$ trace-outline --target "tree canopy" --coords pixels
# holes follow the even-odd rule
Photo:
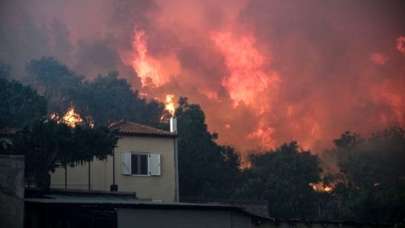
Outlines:
[[[319,182],[321,173],[320,162],[317,156],[312,154],[308,151],[302,150],[296,142],[293,142],[283,145],[273,150],[259,154],[252,154],[249,159],[251,167],[244,172],[245,177],[244,182],[237,193],[240,197],[246,199],[267,200],[269,208],[269,213],[273,216],[280,218],[313,218],[316,205],[315,198],[316,194],[309,184]]]
[[[336,167],[336,171],[321,170],[321,161],[317,155],[301,148],[297,142],[290,142],[268,151],[255,151],[248,159],[249,166],[241,169],[239,153],[232,146],[222,145],[217,142],[218,135],[209,131],[202,108],[197,104],[190,104],[186,98],[181,97],[175,115],[178,120],[178,144],[180,200],[185,201],[195,201],[250,200],[267,202],[270,215],[277,218],[323,219],[338,220],[357,220],[377,222],[404,222],[405,206],[405,131],[399,127],[392,127],[365,137],[352,132],[346,132],[333,142],[336,146],[322,153],[336,159],[330,162]],[[46,189],[49,185],[49,173],[59,166],[64,167],[97,159],[102,159],[111,154],[117,141],[116,135],[106,127],[109,123],[120,120],[128,120],[159,127],[166,125],[159,120],[164,112],[163,104],[157,101],[144,99],[116,72],[101,74],[94,80],[86,80],[81,76],[53,58],[47,57],[30,61],[26,69],[31,79],[28,86],[11,80],[10,67],[0,63],[0,128],[8,127],[21,129],[15,136],[12,143],[7,138],[0,138],[0,152],[13,152],[26,154],[26,178],[33,181],[41,188]],[[72,104],[85,119],[89,118],[96,123],[94,128],[82,124],[73,128],[46,118],[47,111],[63,114]],[[319,191],[313,188],[314,183],[326,184],[330,187],[328,191]]]
[[[79,126],[71,128],[64,124],[49,120],[35,122],[30,128],[26,128],[18,132],[14,139],[14,145],[13,149],[15,153],[20,153],[25,155],[26,164],[26,168],[25,172],[27,180],[34,182],[40,189],[48,189],[50,182],[49,177],[49,173],[59,166],[75,165],[82,162],[91,161],[95,158],[100,159],[104,159],[112,153],[118,139],[115,134],[105,127],[95,128],[91,128],[87,126]]]
[[[333,152],[337,154],[339,168],[342,175],[341,179],[335,180],[339,183],[338,190],[339,198],[343,201],[346,206],[342,214],[345,218],[379,222],[388,221],[400,221],[405,213],[405,170],[403,166],[405,163],[405,131],[398,127],[394,127],[381,131],[377,132],[367,138],[362,138],[356,134],[348,132],[344,133],[339,139],[335,140],[336,148]]]
[[[49,112],[63,114],[71,105],[75,106],[80,114],[92,118],[96,125],[107,125],[112,122],[122,120],[128,120],[151,125],[156,126],[158,125],[164,108],[162,103],[152,100],[149,101],[139,96],[138,92],[133,90],[127,80],[119,78],[118,72],[111,72],[104,75],[100,74],[96,79],[88,81],[84,80],[84,77],[70,69],[66,66],[55,59],[50,57],[44,57],[40,59],[34,59],[28,63],[26,68],[31,80],[31,85],[39,91],[48,101]]]
[[[81,81],[83,77],[74,72],[67,67],[51,57],[43,57],[43,58],[31,60],[26,66],[26,70],[29,76],[29,83],[42,95],[47,99],[49,111],[50,112],[62,113],[72,104],[74,95],[81,89]]]
[[[19,128],[30,125],[35,121],[46,115],[47,110],[46,101],[43,97],[39,95],[32,89],[28,86],[24,86],[24,85],[16,81],[10,81],[4,78],[0,78],[0,129],[6,127],[15,128]]]
[[[96,124],[103,125],[107,125],[112,122],[125,119],[126,120],[152,125],[159,123],[161,114],[163,111],[163,104],[155,101],[147,101],[139,96],[138,91],[133,91],[127,81],[119,78],[118,72],[111,72],[105,75],[99,75],[94,81],[84,82],[81,89],[78,92],[74,98],[74,102],[83,114],[91,116]]]
[[[210,133],[205,122],[205,116],[199,105],[189,104],[186,98],[180,98],[178,107],[175,114],[178,120],[178,143],[179,163],[180,197],[184,200],[190,199],[193,200],[205,200],[226,199],[230,197],[233,190],[236,186],[239,174],[239,168],[240,160],[238,155],[232,147],[219,145],[215,142],[216,138],[216,134]]]

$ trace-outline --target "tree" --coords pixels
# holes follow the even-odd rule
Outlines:
[[[239,174],[239,165],[240,161],[239,157],[232,147],[226,146],[220,146],[215,142],[217,135],[209,132],[205,120],[205,116],[199,105],[189,104],[186,98],[180,98],[178,107],[175,114],[178,120],[178,143],[179,163],[180,197],[183,200],[220,200],[229,198],[232,194],[234,187],[236,186]]]
[[[91,116],[96,124],[101,125],[107,125],[112,122],[122,120],[128,120],[151,125],[155,125],[160,122],[160,117],[163,111],[163,104],[155,101],[147,101],[139,96],[138,92],[134,92],[126,80],[118,78],[118,72],[111,72],[106,75],[100,75],[93,81],[85,82],[82,89],[78,92],[74,98],[75,103],[83,114]]]
[[[49,188],[50,181],[49,172],[53,171],[59,165],[65,167],[68,165],[74,165],[81,162],[90,161],[95,158],[100,159],[104,159],[112,153],[117,141],[115,134],[106,128],[91,128],[87,126],[79,126],[72,129],[65,124],[47,120],[37,121],[31,128],[26,128],[16,134],[14,141],[14,152],[25,154],[26,168],[26,179],[34,182],[38,188],[45,190]]]
[[[105,75],[99,75],[95,80],[89,81],[85,81],[83,76],[76,73],[55,59],[50,57],[45,57],[38,60],[34,59],[27,65],[26,69],[32,80],[31,84],[47,99],[50,112],[55,112],[59,114],[64,113],[71,105],[76,106],[79,112],[87,117],[91,117],[96,125],[107,125],[112,122],[122,120],[128,120],[151,125],[158,126],[164,107],[163,104],[154,100],[148,101],[140,97],[137,91],[133,91],[127,80],[119,78],[118,72],[111,72]]]
[[[30,77],[32,86],[42,95],[47,99],[49,111],[52,112],[62,113],[73,103],[73,97],[81,87],[81,81],[83,77],[74,72],[64,65],[51,57],[42,57],[44,58],[31,60],[27,65],[26,70]]]
[[[340,185],[340,196],[347,208],[343,209],[349,213],[343,215],[349,218],[356,218],[357,220],[381,222],[397,222],[404,219],[405,209],[405,170],[403,166],[405,163],[405,131],[398,127],[393,127],[380,132],[375,133],[370,137],[361,140],[354,134],[345,133],[337,140],[335,140],[339,168],[344,177],[345,181]]]
[[[245,181],[237,192],[238,196],[245,199],[266,200],[268,203],[270,215],[279,218],[313,218],[316,214],[316,194],[309,184],[319,182],[321,170],[318,157],[307,151],[302,150],[296,142],[283,145],[276,149],[263,153],[251,155],[249,159],[252,167],[245,171]]]
[[[5,127],[16,128],[27,126],[31,124],[45,115],[47,110],[46,101],[43,97],[39,95],[32,89],[28,86],[25,86],[20,83],[16,81],[9,81],[3,78],[0,78],[0,129]]]

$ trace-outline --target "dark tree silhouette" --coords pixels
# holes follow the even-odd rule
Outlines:
[[[178,107],[175,114],[178,120],[178,129],[179,135],[178,139],[180,186],[180,198],[183,200],[209,200],[228,199],[232,194],[234,187],[236,186],[239,174],[239,157],[232,147],[224,146],[220,146],[215,142],[216,134],[210,133],[205,122],[205,116],[199,105],[189,104],[186,98],[180,98]]]
[[[315,218],[317,210],[316,198],[317,194],[313,190],[309,184],[320,181],[320,175],[321,171],[318,157],[307,151],[302,150],[295,141],[288,144],[285,144],[278,148],[261,154],[254,154],[250,156],[251,167],[245,171],[245,175],[244,182],[236,194],[240,197],[245,199],[266,200],[268,203],[270,215],[279,218]]]

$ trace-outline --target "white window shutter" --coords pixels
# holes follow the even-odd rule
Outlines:
[[[161,169],[160,154],[149,154],[148,159],[148,167],[149,175],[154,176],[160,176],[161,174]]]
[[[129,152],[125,152],[121,154],[121,170],[123,175],[131,175],[131,153]]]

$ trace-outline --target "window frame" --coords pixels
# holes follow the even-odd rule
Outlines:
[[[130,176],[143,176],[143,177],[147,176],[151,176],[149,172],[149,154],[151,153],[143,152],[136,152],[132,151],[130,152],[131,156],[131,172]],[[138,158],[143,155],[144,156],[146,156],[146,174],[136,174],[132,173],[132,156],[135,155],[139,156]]]

